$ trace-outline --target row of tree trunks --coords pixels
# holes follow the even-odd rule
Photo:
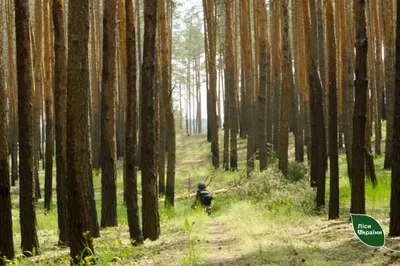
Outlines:
[[[317,28],[315,14],[315,1],[308,1],[303,7],[303,17],[305,25],[305,46],[308,65],[309,95],[310,103],[310,116],[311,138],[311,186],[317,187],[317,209],[325,205],[325,174],[327,167],[327,161],[325,131],[324,120],[322,87],[318,71],[316,54],[317,56],[316,36]]]

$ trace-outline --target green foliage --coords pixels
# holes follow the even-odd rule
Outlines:
[[[307,177],[308,171],[308,170],[305,164],[292,161],[288,163],[288,170],[287,179],[291,180],[292,181],[307,180],[308,176]]]
[[[261,173],[256,173],[252,175],[251,180],[241,187],[241,193],[242,197],[249,197],[265,207],[272,212],[283,212],[292,211],[301,212],[306,214],[310,214],[314,212],[314,203],[315,193],[312,188],[309,187],[309,183],[304,177],[297,181],[292,181],[285,178],[278,169],[272,167]],[[296,173],[296,177],[300,177],[300,173]]]
[[[191,225],[187,217],[185,217],[185,219],[184,223],[187,239],[187,254],[181,259],[182,265],[187,265],[189,266],[198,265],[198,259],[192,237],[192,226],[194,223]]]

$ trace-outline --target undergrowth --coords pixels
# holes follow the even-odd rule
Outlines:
[[[293,211],[302,212],[305,214],[312,214],[316,211],[314,209],[315,191],[311,188],[310,188],[306,169],[302,164],[296,163],[291,163],[288,172],[288,176],[284,177],[280,171],[280,170],[275,167],[271,167],[260,173],[255,173],[251,176],[250,180],[240,187],[240,194],[242,198],[249,198],[261,205],[266,209],[272,212],[282,212]]]

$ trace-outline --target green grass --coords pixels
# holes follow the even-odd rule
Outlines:
[[[123,193],[122,162],[118,162],[118,227],[101,229],[101,237],[95,240],[95,256],[97,265],[207,265],[211,263],[221,263],[227,265],[373,265],[391,262],[399,262],[397,255],[380,250],[370,249],[359,242],[354,235],[349,220],[350,198],[350,188],[345,157],[343,151],[339,158],[340,176],[340,219],[333,221],[327,221],[327,208],[318,213],[314,209],[315,190],[309,187],[309,175],[306,163],[298,164],[293,162],[293,148],[290,149],[289,179],[283,177],[277,169],[275,159],[263,174],[254,173],[249,180],[246,176],[245,160],[246,156],[246,140],[238,139],[239,170],[233,172],[215,169],[211,165],[210,145],[206,140],[206,134],[189,136],[178,136],[177,144],[176,194],[177,198],[175,208],[166,208],[160,200],[160,212],[161,235],[159,240],[152,242],[147,240],[144,245],[136,247],[130,244],[126,213],[126,208],[123,204]],[[57,247],[58,235],[56,199],[53,195],[53,212],[44,214],[43,199],[38,200],[37,207],[38,236],[43,255],[39,257],[27,258],[18,255],[13,264],[20,265],[69,265],[69,250]],[[383,156],[375,159],[378,182],[378,186],[374,189],[367,179],[366,184],[366,201],[367,213],[378,219],[387,233],[389,218],[390,182],[390,171],[381,170],[383,165]],[[212,215],[208,216],[200,209],[190,209],[193,198],[188,198],[188,193],[194,193],[199,180],[205,180],[211,191],[232,188],[231,192],[214,195],[214,207]],[[15,247],[19,255],[20,236],[18,202],[18,188],[12,188],[13,224]],[[101,172],[94,171],[95,196],[99,220],[101,213]],[[387,238],[387,246],[396,249],[398,238]],[[327,205],[329,198],[329,175],[327,176],[326,199]],[[43,187],[44,174],[41,169],[40,178]],[[139,171],[138,178],[140,192],[140,175]],[[223,150],[220,142],[221,155]]]

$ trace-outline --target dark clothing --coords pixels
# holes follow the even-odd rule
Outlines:
[[[198,189],[196,193],[196,199],[200,201],[203,206],[207,206],[211,205],[211,202],[213,198],[210,192],[205,189]]]

